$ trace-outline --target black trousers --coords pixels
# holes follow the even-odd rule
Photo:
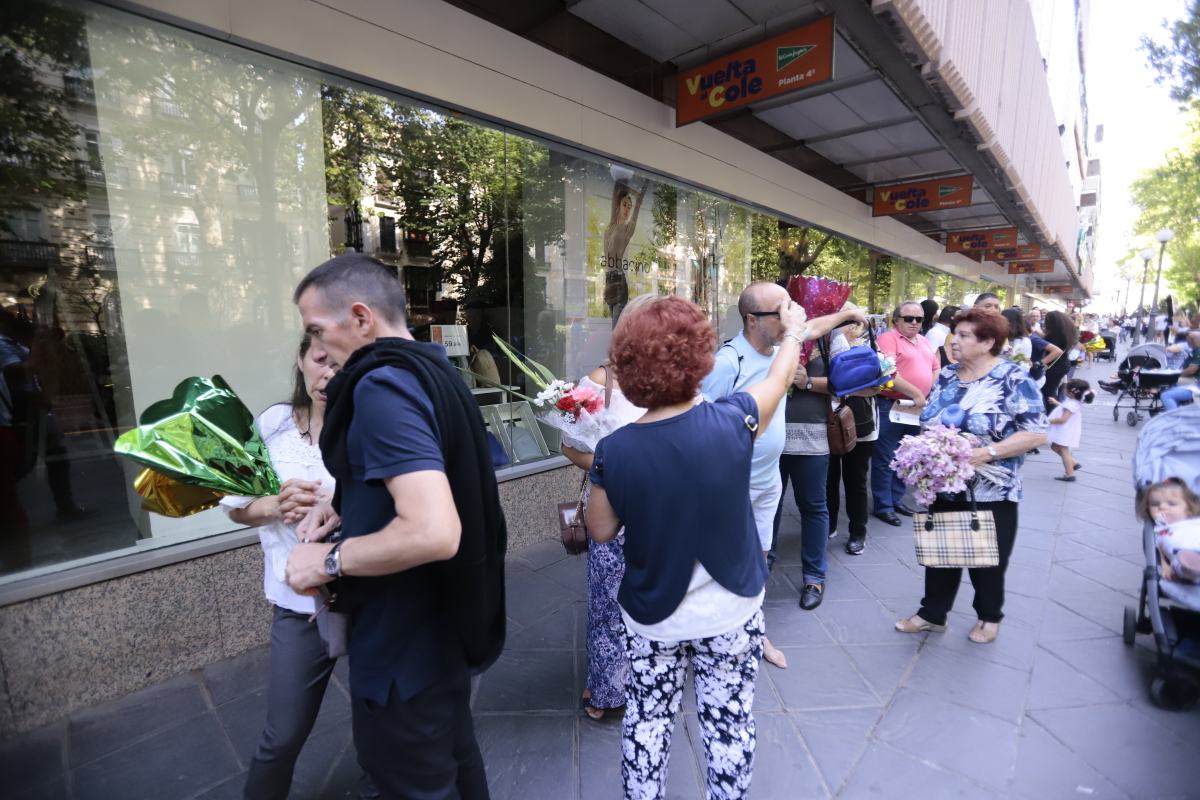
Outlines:
[[[830,454],[827,484],[827,503],[829,514],[829,528],[831,533],[836,530],[840,506],[839,483],[844,486],[850,538],[865,538],[867,528],[869,497],[869,473],[875,441],[859,441],[850,452],[839,456]]]
[[[382,798],[389,800],[487,800],[489,794],[485,769],[475,736],[470,708],[470,677],[465,667],[443,677],[408,700],[400,700],[393,687],[386,706],[358,697],[352,700],[354,740],[360,763],[373,778]]]
[[[1001,501],[976,504],[980,510],[988,509],[992,511],[996,526],[999,552],[999,564],[995,567],[968,569],[975,592],[973,606],[980,622],[1000,622],[1003,618],[1004,576],[1015,541],[1018,524],[1018,506],[1016,502]],[[953,606],[962,575],[962,568],[925,568],[925,593],[919,614],[927,622],[940,625],[945,624],[947,615]],[[950,502],[939,499],[932,507],[932,511],[969,510],[969,502]]]
[[[1048,413],[1055,406],[1050,402],[1051,398],[1057,401],[1060,385],[1071,367],[1071,362],[1067,361],[1067,356],[1065,352],[1055,363],[1046,370],[1045,375],[1046,380],[1041,389],[1045,408]]]

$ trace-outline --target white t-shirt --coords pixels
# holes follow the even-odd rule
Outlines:
[[[290,479],[297,479],[321,482],[322,491],[332,495],[336,482],[325,468],[318,446],[302,436],[296,425],[290,404],[282,403],[267,408],[255,422],[265,443],[273,466],[281,484]],[[296,594],[285,582],[284,571],[288,557],[298,541],[294,525],[275,522],[257,527],[264,554],[264,590],[267,600],[275,605],[302,614],[312,614],[315,610],[315,598]],[[250,497],[226,496],[219,501],[224,510],[246,507],[257,498]]]
[[[946,339],[950,332],[949,326],[941,323],[935,323],[924,335],[927,340],[935,351],[940,347],[944,346]]]
[[[646,638],[658,641],[675,642],[717,636],[739,628],[762,606],[765,590],[753,597],[743,597],[728,590],[715,580],[698,561],[686,593],[681,603],[669,617],[652,625],[637,623],[622,607],[621,614],[628,629]]]

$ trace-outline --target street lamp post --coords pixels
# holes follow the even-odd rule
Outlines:
[[[1158,315],[1158,307],[1159,285],[1161,278],[1161,273],[1166,244],[1174,238],[1174,230],[1167,228],[1159,230],[1156,234],[1156,238],[1160,245],[1159,255],[1153,299],[1154,314]],[[1154,337],[1147,337],[1151,339]]]
[[[1139,295],[1138,314],[1131,345],[1136,346],[1140,341],[1143,322],[1144,300],[1145,285],[1148,278],[1148,270],[1150,261],[1154,254],[1153,248],[1144,248],[1139,254],[1144,263],[1143,276],[1141,282],[1141,287]]]

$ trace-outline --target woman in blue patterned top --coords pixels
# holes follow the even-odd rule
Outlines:
[[[1039,390],[1019,366],[998,357],[1009,332],[1008,322],[998,313],[975,308],[955,318],[953,352],[957,362],[942,369],[921,415],[922,425],[947,424],[977,435],[984,444],[972,451],[971,461],[979,470],[971,483],[979,510],[989,509],[994,516],[999,548],[999,565],[968,570],[975,590],[974,606],[979,620],[967,637],[974,643],[990,643],[997,638],[1004,599],[1004,575],[1016,537],[1021,486],[1020,472],[1025,453],[1045,443],[1047,423]],[[947,615],[953,605],[963,570],[957,568],[925,568],[925,594],[918,614],[895,623],[898,632],[945,631]],[[939,496],[931,511],[949,511],[970,509],[966,495]]]

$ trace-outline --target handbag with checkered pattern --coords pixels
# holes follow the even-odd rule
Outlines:
[[[914,540],[918,564],[932,568],[979,568],[999,566],[998,542],[994,517],[991,510],[978,511],[973,488],[967,487],[972,509],[961,511],[940,511],[928,513],[914,513],[913,518]]]

